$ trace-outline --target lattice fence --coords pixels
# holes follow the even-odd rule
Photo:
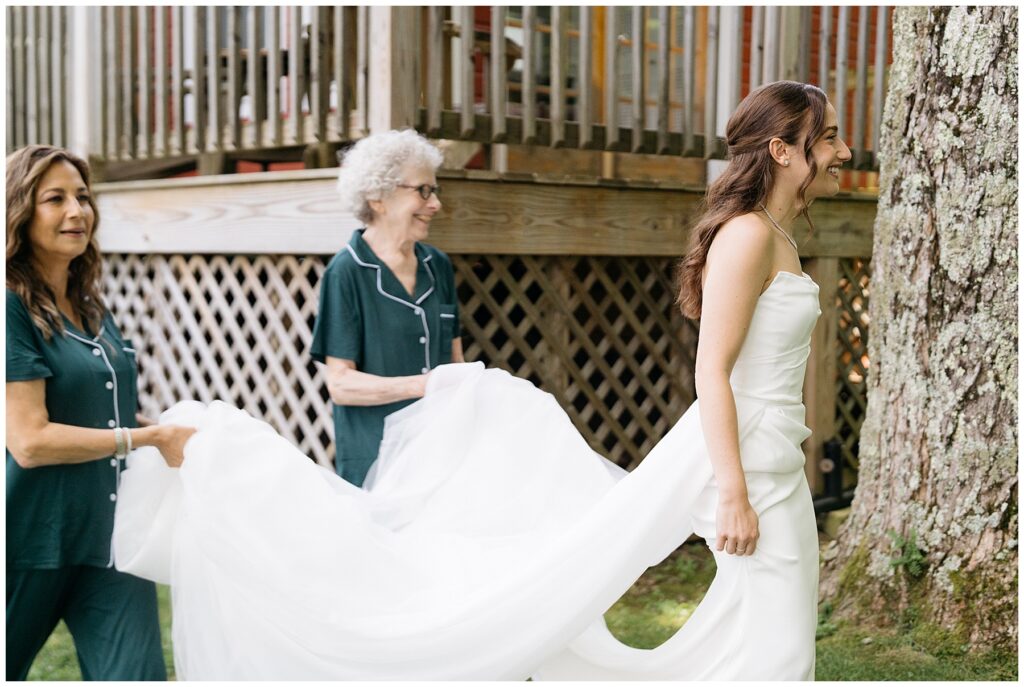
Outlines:
[[[846,468],[843,478],[844,489],[856,484],[860,430],[865,416],[867,398],[866,389],[866,377],[869,367],[867,352],[869,324],[868,308],[869,302],[870,260],[857,258],[839,260],[839,282],[836,294],[836,305],[839,311],[837,332],[838,344],[836,411],[837,438],[840,442]]]
[[[493,256],[453,255],[462,314],[463,336],[467,359],[506,369],[553,393],[594,449],[626,468],[635,466],[692,402],[696,329],[675,312],[670,260],[643,258]],[[264,419],[322,465],[334,460],[331,412],[323,376],[307,354],[318,298],[317,287],[326,262],[325,256],[165,256],[107,255],[106,296],[119,324],[139,349],[142,411],[153,416],[181,399],[226,400]]]

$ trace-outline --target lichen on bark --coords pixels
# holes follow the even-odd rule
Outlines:
[[[881,620],[910,617],[975,644],[1016,646],[1017,486],[1017,10],[1013,7],[898,7],[894,14],[894,52],[878,153],[881,169],[871,281],[868,404],[860,439],[859,482],[851,513],[825,565],[822,591],[841,617]],[[925,574],[917,578],[891,563],[901,556],[889,532],[905,542],[912,532],[925,561]]]

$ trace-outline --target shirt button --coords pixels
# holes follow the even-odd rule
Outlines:
[[[417,307],[413,311],[415,315],[420,315],[421,313],[421,309]]]
[[[425,344],[426,342],[426,337],[420,337],[419,339],[419,343],[421,344]]]
[[[429,368],[424,367],[424,368],[421,369],[421,372],[425,374],[429,372]]]
[[[108,427],[113,428],[115,427],[115,422],[112,418],[111,420],[108,420]]]
[[[117,500],[117,496],[116,493],[111,493],[109,496],[110,501],[114,502],[115,501]]]
[[[105,384],[106,389],[111,390],[109,389],[113,389],[113,382],[111,381],[107,381]]]
[[[110,465],[113,467],[116,467],[118,463],[118,462],[116,458],[112,458],[110,461]]]
[[[101,354],[100,350],[98,348],[94,348],[93,351],[92,350],[94,356],[100,356]]]

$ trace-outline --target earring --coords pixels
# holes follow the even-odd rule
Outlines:
[[[789,164],[789,160],[787,159],[783,161],[783,165],[786,166],[790,165]]]

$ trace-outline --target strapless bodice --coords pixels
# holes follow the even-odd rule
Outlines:
[[[801,403],[805,368],[809,353],[811,333],[820,314],[818,287],[810,277],[787,272],[779,272],[768,287],[759,297],[746,338],[734,366],[730,381],[735,394],[774,403],[791,404]]]

